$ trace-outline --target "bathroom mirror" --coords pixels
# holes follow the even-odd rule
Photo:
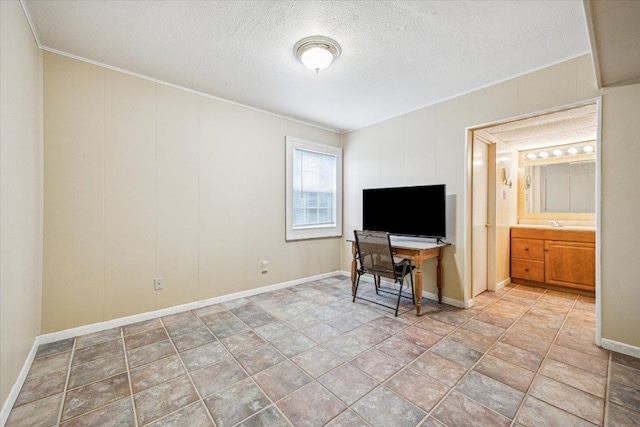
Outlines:
[[[595,176],[595,160],[560,163],[542,164],[525,167],[524,188],[524,205],[526,213],[594,213],[596,189]]]

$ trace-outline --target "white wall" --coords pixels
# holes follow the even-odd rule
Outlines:
[[[42,54],[35,42],[20,3],[16,1],[1,1],[0,6],[0,232],[0,402],[4,403],[21,370],[36,337],[40,332],[42,268],[42,99]]]
[[[339,238],[285,242],[285,135],[341,146],[338,134],[51,53],[44,53],[45,162],[43,332],[50,332],[339,270]],[[153,279],[163,277],[165,290],[154,292]],[[261,274],[261,260],[269,260],[269,273]]]

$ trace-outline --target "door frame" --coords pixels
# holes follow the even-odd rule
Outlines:
[[[492,224],[486,229],[487,237],[486,248],[487,252],[486,263],[486,275],[487,291],[496,291],[496,266],[489,254],[495,252],[497,237],[495,230],[497,217],[496,208],[496,144],[480,137],[472,130],[471,150],[472,162],[473,166],[473,154],[474,144],[484,144],[487,148],[487,179],[486,183],[487,205],[486,219],[488,224]],[[470,299],[474,299],[473,278],[474,259],[473,250],[473,230],[472,228],[470,241],[471,255],[471,268]],[[471,173],[471,224],[473,227],[473,195],[478,187],[474,181],[473,167]]]
[[[463,259],[463,291],[464,307],[469,308],[473,306],[471,282],[472,254],[471,242],[472,228],[472,174],[473,148],[472,144],[475,130],[487,127],[561,111],[589,104],[595,104],[597,109],[596,154],[596,277],[595,296],[596,320],[595,343],[601,347],[602,309],[602,273],[601,250],[602,241],[601,236],[602,198],[602,104],[602,96],[599,96],[550,108],[466,127],[465,132],[465,162],[463,188],[464,207],[463,212],[463,240],[464,244]]]

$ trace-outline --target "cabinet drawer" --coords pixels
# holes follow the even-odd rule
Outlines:
[[[544,282],[545,277],[544,274],[544,261],[535,261],[522,259],[512,258],[511,263],[511,276],[514,278],[518,278],[540,282]]]
[[[516,238],[511,238],[511,254],[512,258],[528,259],[542,261],[544,260],[544,241],[536,239]]]

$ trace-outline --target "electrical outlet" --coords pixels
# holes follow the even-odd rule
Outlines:
[[[163,279],[161,278],[155,278],[154,281],[154,286],[156,291],[158,290],[162,290],[163,288]]]
[[[267,261],[262,261],[261,265],[261,269],[262,273],[267,273],[269,269],[269,262]]]

